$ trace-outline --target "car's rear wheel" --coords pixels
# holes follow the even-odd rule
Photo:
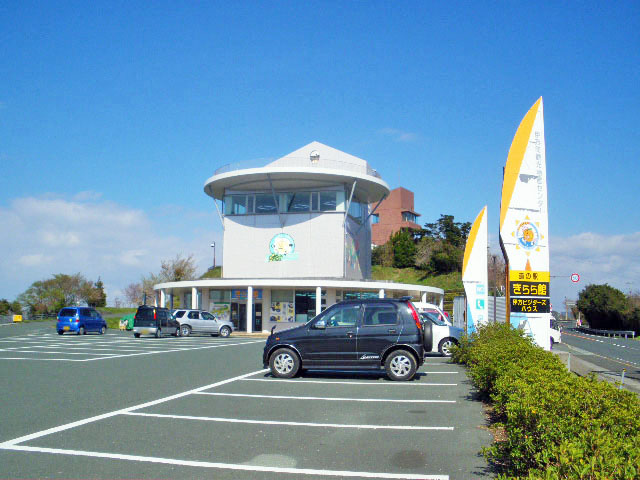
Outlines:
[[[452,353],[451,348],[456,345],[457,345],[457,343],[454,339],[450,338],[446,338],[442,340],[441,340],[438,347],[438,350],[442,355],[447,356],[451,356]]]
[[[60,335],[63,335],[64,331],[63,330],[59,330],[56,332]]]
[[[102,326],[100,330],[100,334],[102,335],[105,334],[107,329],[106,326]]]
[[[134,337],[136,338],[140,338],[140,333],[134,333]]]
[[[220,336],[225,338],[230,336],[231,330],[229,327],[225,326],[223,326],[220,330],[219,336],[220,334]]]
[[[180,329],[181,331],[181,335],[186,337],[190,335],[191,334],[191,330],[190,326],[186,325],[182,325]]]
[[[406,381],[411,379],[415,375],[417,368],[417,363],[413,355],[409,352],[405,350],[396,350],[388,356],[385,362],[385,369],[388,376],[391,380],[400,381]]]
[[[292,378],[297,374],[300,368],[300,361],[298,357],[291,349],[286,348],[282,348],[275,351],[270,357],[269,365],[273,375],[280,378]]]
[[[160,328],[157,328],[155,334],[155,338],[161,338],[162,336],[162,332]]]
[[[180,337],[181,335],[181,331],[179,327],[177,329],[176,327],[175,335],[176,337]]]
[[[80,326],[78,329],[78,335],[84,335],[86,334],[86,330],[84,326]]]

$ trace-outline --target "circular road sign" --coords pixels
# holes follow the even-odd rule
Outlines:
[[[571,281],[575,283],[579,282],[580,278],[580,275],[576,273],[573,273],[570,278],[571,278]]]

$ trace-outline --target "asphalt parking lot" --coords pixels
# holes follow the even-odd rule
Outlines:
[[[337,478],[468,479],[493,478],[478,451],[491,442],[480,403],[474,400],[464,369],[440,357],[429,357],[414,382],[390,382],[381,373],[311,372],[291,380],[276,379],[261,367],[261,354],[265,339],[233,337],[135,338],[129,333],[109,331],[107,335],[58,336],[49,324],[30,324],[0,328],[0,398],[4,410],[0,424],[0,477],[5,478],[307,478],[312,479]]]

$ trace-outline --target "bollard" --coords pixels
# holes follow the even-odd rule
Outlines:
[[[569,351],[568,356],[568,371],[571,372],[571,355]]]
[[[619,388],[620,389],[622,389],[623,383],[624,385],[624,380],[626,369],[623,369],[622,371],[621,382]]]

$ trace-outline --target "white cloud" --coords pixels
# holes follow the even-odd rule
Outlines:
[[[16,198],[5,208],[0,208],[0,224],[6,234],[0,236],[0,298],[12,299],[25,290],[35,281],[46,279],[56,273],[82,273],[87,279],[95,281],[100,276],[105,285],[109,303],[130,283],[138,281],[142,275],[159,271],[161,260],[172,258],[179,254],[186,256],[193,254],[200,272],[204,272],[210,264],[210,241],[222,241],[220,232],[203,231],[201,217],[207,213],[181,211],[176,213],[184,226],[187,216],[194,219],[181,229],[188,238],[172,236],[167,228],[176,218],[164,217],[156,224],[145,211],[102,200],[100,193],[86,192],[70,199],[63,198],[59,195],[48,194],[37,197]],[[210,211],[212,227],[215,211]]]
[[[417,140],[417,135],[413,133],[409,132],[404,132],[400,130],[393,128],[384,128],[379,130],[379,133],[390,137],[397,142],[411,142]]]
[[[25,266],[30,267],[36,266],[45,265],[51,262],[52,257],[41,254],[32,254],[30,255],[23,255],[18,258],[18,263]]]
[[[589,232],[585,232],[568,237],[552,236],[550,240],[550,262],[551,284],[550,289],[553,308],[560,311],[564,310],[563,300],[577,300],[579,292],[590,284],[608,284],[626,293],[640,290],[640,232],[623,235],[603,235]],[[500,254],[498,236],[490,233],[489,237],[492,253]],[[570,278],[573,273],[580,274],[580,282],[574,283]]]
[[[552,236],[550,248],[551,274],[559,276],[552,280],[551,290],[554,297],[561,301],[566,297],[573,300],[577,299],[579,292],[589,284],[602,284],[606,283],[627,293],[631,290],[636,291],[640,289],[640,232],[623,235],[602,235],[589,232],[585,232],[574,236],[564,238]],[[573,273],[580,274],[580,283],[572,283],[569,277]]]

